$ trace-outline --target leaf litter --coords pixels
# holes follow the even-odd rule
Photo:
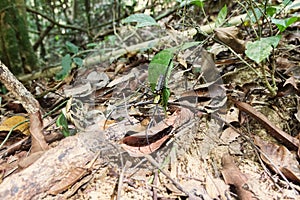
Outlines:
[[[79,81],[72,89],[65,88],[65,93],[78,93],[76,101],[89,102],[87,107],[75,106],[73,100],[70,101],[71,120],[76,127],[76,121],[86,120],[87,118],[78,118],[76,113],[86,112],[86,110],[97,110],[110,121],[106,125],[106,120],[89,118],[80,128],[94,130],[104,130],[107,144],[114,147],[113,155],[108,152],[103,158],[108,157],[108,165],[102,166],[102,170],[94,170],[91,179],[80,187],[70,199],[108,199],[112,198],[133,199],[153,199],[154,194],[160,199],[187,199],[209,199],[297,199],[299,191],[299,164],[294,151],[299,149],[299,140],[295,137],[299,132],[299,118],[295,117],[299,112],[299,79],[291,57],[287,60],[277,59],[278,63],[288,67],[279,67],[287,75],[286,81],[276,81],[283,86],[278,88],[283,96],[269,97],[257,74],[247,68],[240,62],[232,63],[228,57],[228,52],[225,48],[211,55],[204,46],[200,45],[200,49],[190,48],[184,50],[183,55],[191,55],[173,59],[174,65],[173,74],[181,74],[174,79],[170,75],[169,84],[171,94],[167,111],[152,104],[153,95],[143,73],[144,62],[136,72],[133,68],[125,69],[126,61],[118,60],[120,68],[117,73],[111,70],[114,64],[108,65],[101,72],[85,74],[87,76],[73,77]],[[292,117],[281,124],[256,110],[264,106],[278,109]],[[235,33],[225,29],[226,35],[216,36],[239,54],[238,45],[243,49],[244,43]],[[51,193],[60,197],[60,193],[71,188],[74,184],[86,175],[86,171],[75,178],[68,175],[59,177],[61,181],[68,183]],[[105,102],[104,108],[89,104],[91,98],[96,102],[101,99]],[[267,136],[263,138],[254,137],[255,132],[268,130]],[[81,172],[66,167],[65,174]],[[81,137],[88,137],[89,132],[81,132]],[[225,30],[219,27],[216,34],[221,34]],[[227,61],[220,65],[215,65],[219,60]],[[141,53],[135,56],[139,59],[145,54]],[[35,128],[39,131],[41,125],[37,124]],[[93,84],[96,79],[102,84]],[[256,155],[256,150],[260,152],[261,156]],[[171,41],[166,47],[173,45]],[[137,153],[139,157],[131,157]],[[146,151],[140,148],[146,146]],[[147,162],[152,158],[154,162]],[[52,199],[52,195],[45,198]],[[200,67],[193,69],[194,65]],[[108,147],[103,144],[103,149]]]

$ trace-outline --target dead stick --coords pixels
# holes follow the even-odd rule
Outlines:
[[[22,105],[25,109],[30,115],[30,128],[32,139],[32,145],[34,148],[31,152],[36,152],[42,150],[46,150],[48,147],[41,130],[42,124],[40,109],[40,107],[39,103],[34,97],[24,86],[9,70],[0,60],[0,80],[11,93],[18,99],[19,99]],[[33,124],[32,120],[36,120]]]

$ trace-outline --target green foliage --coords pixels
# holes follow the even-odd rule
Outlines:
[[[275,13],[276,15],[277,9],[277,8],[273,6],[269,6],[266,8],[266,12],[267,16],[272,17]]]
[[[259,64],[260,63],[264,60],[270,56],[272,49],[276,48],[281,38],[281,37],[279,34],[278,36],[274,36],[265,38],[261,38],[261,39],[254,42],[248,42],[246,46],[246,50],[245,52],[248,57],[254,61]]]
[[[258,8],[256,8],[254,9],[249,11],[249,13],[247,17],[249,18],[252,23],[258,23],[257,19],[258,21],[263,15],[262,10]]]
[[[298,17],[289,17],[291,18],[282,19],[278,19],[272,18],[271,21],[272,19],[272,23],[274,23],[276,25],[280,32],[282,32],[288,27],[297,21],[299,21],[300,18]]]
[[[193,5],[197,6],[201,8],[203,8],[204,4],[204,1],[206,0],[177,0],[177,2],[179,2],[181,7],[184,6],[189,5]]]
[[[62,80],[69,74],[71,70],[71,66],[72,60],[70,54],[68,54],[63,57],[61,62],[62,70],[56,75],[56,79],[58,80]]]
[[[123,20],[122,19],[122,23],[130,23],[134,22],[138,23],[136,25],[137,28],[148,26],[158,26],[158,24],[155,20],[155,19],[148,15],[140,13],[136,14],[134,14],[129,16]]]
[[[220,11],[218,14],[215,24],[216,27],[220,27],[225,21],[227,14],[227,7],[225,4],[224,6]]]
[[[170,77],[171,72],[173,68],[173,62],[172,62],[174,51],[173,49],[165,49],[156,54],[153,58],[149,65],[148,72],[148,78],[151,88],[154,93],[158,93],[158,94],[155,101],[158,101],[154,103],[156,103],[161,100],[161,104],[166,108],[167,103],[170,95],[170,92],[167,86],[168,85],[168,81]],[[159,84],[161,76],[163,76],[163,84],[161,90],[162,91],[156,91],[157,89],[157,85]],[[161,99],[160,98],[160,93],[162,94]]]
[[[68,51],[74,54],[77,54],[79,49],[79,47],[72,43],[68,41],[66,43],[66,47]]]
[[[65,137],[67,137],[71,135],[68,127],[68,123],[66,118],[64,114],[62,112],[58,117],[56,121],[56,125],[61,129],[62,133]]]
[[[154,92],[156,84],[160,75],[166,75],[165,80],[165,85],[167,85],[168,79],[170,75],[172,68],[173,64],[172,63],[170,64],[170,61],[173,57],[173,51],[169,49],[165,49],[156,54],[151,61],[149,65],[148,72],[148,78],[152,91]],[[169,63],[170,65],[170,67],[168,69]]]
[[[79,47],[74,44],[70,42],[66,42],[66,47],[68,51],[69,52],[73,54],[72,58],[70,54],[66,54],[62,59],[61,63],[62,69],[56,76],[56,80],[63,80],[71,71],[72,67],[72,63],[76,64],[77,66],[82,67],[83,63],[83,60],[80,58],[76,56],[79,52]]]
[[[149,65],[148,72],[148,78],[151,88],[152,92],[157,93],[159,94],[154,98],[154,103],[158,103],[159,102],[166,108],[170,94],[170,91],[168,87],[168,83],[172,69],[173,69],[173,64],[172,60],[174,56],[174,53],[180,51],[187,49],[200,44],[202,42],[187,42],[183,44],[176,47],[171,48],[163,50],[156,54],[151,61]],[[163,88],[156,87],[160,84],[162,75],[164,79],[162,87]],[[157,91],[156,92],[157,88],[161,89],[161,91]]]

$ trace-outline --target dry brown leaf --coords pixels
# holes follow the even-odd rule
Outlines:
[[[226,193],[229,193],[229,186],[224,183],[224,181],[219,178],[212,178],[212,175],[208,175],[206,179],[205,188],[209,196],[213,199],[227,199],[226,197]]]
[[[6,132],[10,131],[13,127],[19,123],[24,122],[22,121],[28,120],[23,116],[13,116],[9,118],[8,118],[1,123],[0,127],[0,131],[4,131]],[[25,135],[30,135],[29,128],[29,122],[26,122],[16,127],[15,130],[19,131]]]
[[[223,131],[221,136],[220,138],[225,144],[229,144],[237,139],[240,135],[230,127],[227,128]]]
[[[265,157],[262,153],[261,156],[262,160],[275,172],[278,173],[274,165],[289,179],[296,182],[300,183],[300,173],[299,162],[298,162],[295,154],[289,151],[286,147],[269,142],[267,142],[263,140],[258,137],[255,137],[255,144],[260,147],[261,151],[266,155]]]
[[[234,101],[236,105],[240,110],[245,112],[247,113],[261,123],[269,132],[269,134],[275,138],[280,141],[289,148],[295,150],[297,150],[299,145],[299,140],[293,137],[282,130],[276,126],[265,116],[261,113],[259,112],[250,105],[246,103],[237,101],[234,100]]]
[[[240,39],[242,38],[238,35],[240,35],[239,30],[237,27],[227,27],[225,28],[216,28],[215,30],[215,34],[216,38],[220,40],[222,42],[227,45],[231,48],[237,53],[244,53],[245,49],[245,43],[247,43],[243,40]]]
[[[159,123],[155,126],[148,129],[146,135],[146,131],[142,131],[131,135],[124,138],[120,141],[121,147],[127,151],[131,156],[136,157],[140,157],[145,155],[150,154],[159,149],[164,142],[171,137],[170,133],[187,122],[195,116],[190,110],[185,108],[182,108],[175,111],[172,116],[169,117]]]
[[[276,60],[276,69],[287,69],[292,66],[292,64],[287,58],[281,57],[277,57]]]
[[[287,86],[285,85],[290,84],[297,90],[298,90],[296,81],[294,77],[292,76],[286,80],[283,86]]]
[[[43,127],[43,123],[41,118],[41,114],[38,110],[38,112],[30,114],[30,128],[31,136],[32,140],[31,153],[34,153],[40,151],[44,151],[48,149],[49,148],[47,143],[46,142],[42,131]]]
[[[245,189],[244,189],[246,185],[247,188],[247,178],[244,174],[240,172],[239,168],[235,165],[233,156],[228,155],[224,155],[222,158],[222,164],[223,168],[221,172],[226,183],[232,185],[236,188],[237,194],[241,200],[250,200],[254,199],[252,195],[252,193]]]
[[[140,135],[138,136],[131,135],[133,136],[128,136],[124,138],[120,141],[121,145],[121,147],[127,151],[131,156],[136,157],[140,157],[145,155],[150,154],[159,149],[166,140],[170,137],[169,133],[173,130],[173,126],[169,126],[161,131],[155,134],[156,135],[147,136],[145,132],[143,136]]]

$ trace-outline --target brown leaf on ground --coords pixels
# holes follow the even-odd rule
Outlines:
[[[38,112],[30,114],[30,129],[32,140],[32,144],[31,151],[32,153],[40,151],[44,151],[48,149],[48,145],[45,140],[42,130],[43,129],[43,125],[41,117],[41,114],[38,110]]]
[[[234,186],[236,189],[238,197],[242,200],[250,200],[254,199],[252,193],[245,189],[247,186],[247,178],[244,174],[240,172],[239,168],[235,165],[233,156],[228,155],[224,155],[222,158],[222,162],[223,168],[221,172],[226,183]]]
[[[275,172],[278,173],[276,169],[276,168],[280,170],[287,178],[293,181],[300,183],[300,173],[299,162],[298,162],[295,154],[289,151],[286,147],[269,142],[267,142],[263,140],[256,136],[254,141],[256,145],[260,147],[260,148],[263,153],[261,156],[262,160]]]
[[[286,79],[286,80],[283,86],[287,86],[285,85],[290,84],[297,90],[298,90],[297,84],[295,79],[292,75],[290,78]]]
[[[254,118],[258,121],[268,130],[270,135],[278,140],[284,144],[284,145],[293,150],[297,150],[299,145],[299,140],[293,137],[276,126],[265,116],[261,113],[259,112],[250,105],[246,103],[237,101],[234,101],[236,105],[240,110],[245,112]]]
[[[240,35],[239,30],[237,27],[228,27],[224,28],[216,28],[215,30],[215,34],[216,38],[222,42],[227,45],[231,48],[237,53],[244,53],[245,49],[245,41],[240,39],[242,37],[238,36]]]
[[[281,69],[287,69],[292,66],[292,63],[286,58],[282,57],[278,57],[277,59],[276,57],[276,68],[280,70]]]
[[[19,123],[24,122],[24,123],[22,124],[21,124],[14,129],[15,130],[19,131],[25,135],[30,135],[29,128],[29,123],[24,121],[27,119],[23,116],[13,116],[9,118],[8,118],[1,123],[0,127],[0,131],[4,131],[7,132]]]
[[[181,108],[180,110],[176,110],[173,115],[167,118],[159,123],[155,126],[145,131],[142,131],[131,135],[124,138],[120,141],[121,147],[127,151],[131,156],[136,157],[140,157],[145,155],[150,154],[159,149],[165,141],[171,137],[170,133],[190,120],[194,115],[190,110],[185,108]]]
[[[171,135],[168,134],[173,130],[173,126],[170,126],[166,128],[159,132],[154,135],[148,136],[144,131],[144,135],[134,136],[135,135],[125,137],[120,141],[121,145],[121,147],[127,151],[131,156],[136,157],[140,157],[145,155],[150,154],[159,149],[166,140],[170,138]]]
[[[221,197],[221,199],[226,199],[226,194],[229,193],[229,186],[224,183],[224,181],[219,178],[213,178],[211,174],[206,177],[206,179],[205,188],[209,196],[213,199],[219,199],[217,198]]]

